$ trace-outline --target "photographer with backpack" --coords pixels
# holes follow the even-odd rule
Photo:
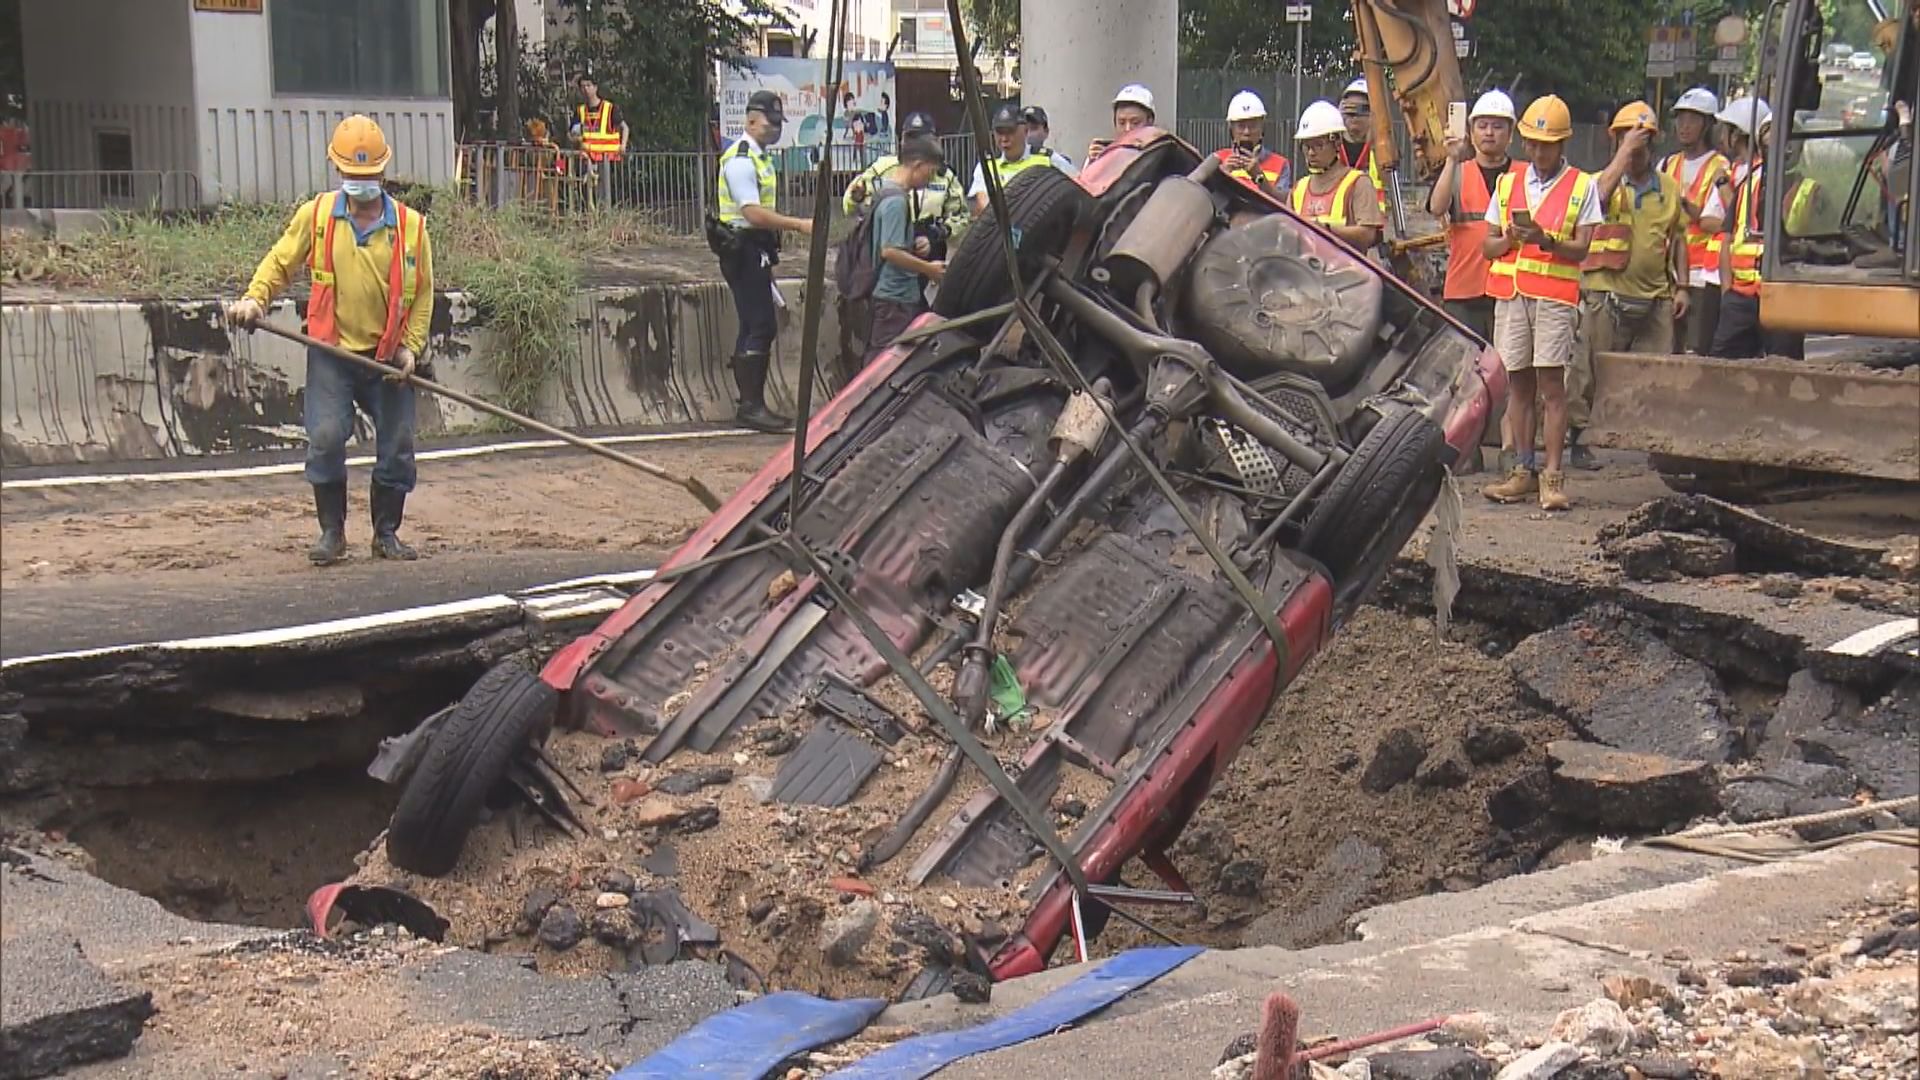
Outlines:
[[[870,299],[871,321],[864,362],[871,362],[926,309],[925,282],[939,282],[945,274],[945,262],[929,260],[931,249],[927,237],[915,235],[909,193],[924,190],[944,166],[944,155],[936,139],[918,134],[902,140],[898,164],[886,174],[872,204],[858,220],[842,247],[836,265],[836,277],[843,294],[850,300]]]

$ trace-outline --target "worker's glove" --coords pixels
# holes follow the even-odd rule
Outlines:
[[[265,316],[264,306],[257,300],[251,297],[244,297],[239,300],[228,304],[226,308],[226,318],[231,325],[250,330]]]
[[[409,377],[413,375],[417,366],[417,357],[413,350],[402,345],[394,353],[390,363],[397,370],[385,377],[390,381],[403,382]]]

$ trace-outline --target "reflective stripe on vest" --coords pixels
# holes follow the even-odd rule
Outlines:
[[[1624,270],[1628,267],[1632,237],[1632,198],[1624,179],[1610,198],[1603,223],[1594,227],[1588,254],[1581,264],[1582,271],[1611,270]]]
[[[1052,168],[1053,163],[1050,155],[1030,151],[1018,160],[1010,161],[1004,158],[992,158],[987,163],[987,168],[998,180],[1003,189],[1016,175],[1033,168]]]
[[[582,130],[581,145],[588,158],[595,161],[619,159],[622,147],[620,133],[612,124],[612,102],[603,100],[594,115],[590,119],[586,105],[577,106],[578,119]]]
[[[1696,221],[1690,221],[1686,230],[1686,241],[1689,269],[1717,271],[1719,250],[1716,241],[1718,234],[1708,232]],[[1685,189],[1684,199],[1690,204],[1704,211],[1707,195],[1711,190],[1716,179],[1731,168],[1728,160],[1717,152],[1712,152],[1697,174],[1693,184]],[[1666,160],[1663,171],[1678,184],[1682,184],[1686,159],[1682,153],[1674,153]]]
[[[424,230],[424,218],[395,200],[396,219],[387,284],[388,307],[382,333],[375,351],[377,359],[388,360],[402,343],[404,327],[424,284],[425,267],[417,259]],[[338,344],[337,289],[333,246],[338,219],[333,212],[339,193],[330,191],[315,198],[313,238],[308,261],[311,289],[307,312],[307,334],[328,344]],[[415,273],[407,276],[405,252],[410,245],[414,253]]]
[[[1288,160],[1277,153],[1267,152],[1255,162],[1253,169],[1269,184],[1277,184],[1288,168]],[[1227,175],[1249,182],[1254,182],[1253,173],[1246,170],[1227,170]],[[1223,162],[1233,155],[1233,148],[1224,148],[1215,152],[1215,157]]]
[[[1291,205],[1296,213],[1320,224],[1330,226],[1343,226],[1348,224],[1347,207],[1350,191],[1357,183],[1362,173],[1350,168],[1331,194],[1331,200],[1324,212],[1310,216],[1306,209],[1308,198],[1313,194],[1310,190],[1312,175],[1304,177],[1295,184],[1292,194]]]
[[[1457,196],[1459,213],[1450,215],[1448,230],[1448,263],[1443,298],[1451,300],[1472,300],[1487,295],[1487,279],[1492,265],[1484,254],[1483,246],[1488,227],[1484,217],[1492,201],[1492,195],[1476,161],[1454,165],[1458,171]],[[1524,172],[1527,163],[1521,161],[1509,161],[1507,172]]]
[[[1760,293],[1761,273],[1760,267],[1765,245],[1761,231],[1763,220],[1755,211],[1755,202],[1764,197],[1763,168],[1756,167],[1742,184],[1736,197],[1730,264],[1732,272],[1731,290],[1744,295],[1756,296]]]
[[[1489,269],[1488,294],[1498,299],[1513,299],[1516,295],[1571,304],[1579,303],[1580,265],[1530,243],[1513,248]],[[1562,174],[1549,191],[1541,205],[1530,210],[1537,225],[1555,242],[1565,242],[1575,234],[1583,208],[1591,195],[1592,177],[1569,165],[1564,165]],[[1523,173],[1511,172],[1500,178],[1497,195],[1504,209],[1503,228],[1510,233],[1516,199],[1525,200],[1526,187]]]
[[[740,139],[720,156],[718,180],[718,216],[720,221],[731,226],[743,226],[747,223],[741,207],[735,200],[730,186],[725,179],[725,165],[744,152],[750,159],[755,167],[760,205],[772,209],[777,201],[777,175],[771,154],[753,147],[749,140]]]

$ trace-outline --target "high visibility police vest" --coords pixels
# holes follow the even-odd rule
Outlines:
[[[1295,184],[1292,192],[1291,203],[1295,213],[1323,225],[1332,226],[1343,226],[1348,224],[1347,207],[1350,191],[1357,183],[1362,173],[1350,168],[1331,193],[1330,202],[1322,204],[1315,212],[1308,212],[1309,201],[1321,198],[1310,191],[1311,175],[1302,178]]]
[[[1002,156],[987,160],[986,167],[998,180],[1003,189],[1016,175],[1033,168],[1053,168],[1053,162],[1050,155],[1031,150],[1020,159],[1010,161]]]
[[[1761,262],[1765,249],[1764,238],[1760,231],[1763,221],[1756,204],[1764,195],[1763,167],[1757,165],[1741,185],[1737,195],[1731,239],[1731,290],[1749,296],[1759,296],[1761,281]]]
[[[1484,217],[1492,201],[1492,194],[1477,163],[1472,161],[1453,166],[1459,170],[1458,192],[1459,214],[1451,215],[1448,230],[1448,261],[1443,298],[1451,300],[1473,300],[1485,296],[1490,262],[1484,255],[1483,244],[1489,227]],[[1524,172],[1527,166],[1524,161],[1509,161],[1508,172]]]
[[[1690,221],[1685,233],[1689,270],[1718,271],[1718,253],[1714,245],[1715,234],[1707,232],[1697,221]],[[1705,208],[1707,196],[1720,176],[1726,173],[1731,167],[1727,157],[1717,152],[1710,152],[1707,159],[1701,166],[1693,183],[1685,188],[1684,199],[1695,208]],[[1662,171],[1678,184],[1682,184],[1686,158],[1682,153],[1673,153],[1663,162]]]
[[[735,200],[730,186],[725,179],[725,168],[730,161],[744,154],[749,157],[755,167],[760,205],[772,209],[777,203],[777,176],[772,155],[766,151],[755,147],[750,140],[742,138],[720,155],[718,181],[718,217],[721,222],[730,226],[745,227],[747,223],[740,204]]]
[[[591,161],[618,160],[621,156],[621,135],[612,122],[613,104],[604,100],[590,116],[587,106],[583,104],[577,107],[577,115],[581,130],[581,147]]]
[[[1497,299],[1513,299],[1516,295],[1574,305],[1579,303],[1581,265],[1530,243],[1515,246],[1490,266],[1487,292]],[[1583,209],[1592,195],[1593,177],[1569,165],[1563,165],[1561,174],[1538,207],[1530,209],[1536,225],[1557,243],[1572,239]],[[1511,233],[1516,202],[1525,200],[1526,187],[1523,173],[1511,172],[1500,178],[1496,194],[1504,209],[1502,228]]]
[[[375,350],[378,360],[389,360],[402,342],[406,323],[423,290],[426,268],[418,257],[425,230],[424,218],[395,199],[396,220],[387,283],[388,306],[382,333]],[[311,288],[307,311],[307,334],[323,342],[336,345],[340,341],[337,319],[337,288],[333,245],[338,218],[333,211],[340,192],[330,191],[315,197],[313,235],[308,264]],[[415,271],[410,275],[405,272],[410,263]]]
[[[1284,156],[1268,151],[1255,161],[1251,171],[1245,169],[1225,170],[1227,175],[1257,185],[1261,181],[1271,184],[1277,184],[1288,169],[1288,161]],[[1235,148],[1224,148],[1215,152],[1214,157],[1223,163],[1233,155]]]

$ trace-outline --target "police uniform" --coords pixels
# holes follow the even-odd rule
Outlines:
[[[778,260],[779,237],[775,231],[750,226],[743,211],[746,204],[773,208],[777,200],[777,175],[771,151],[744,133],[720,155],[717,182],[717,228],[708,235],[735,306],[739,326],[732,363],[738,395],[737,417],[749,426],[775,428],[788,422],[768,411],[765,401],[765,381],[778,328],[773,269]],[[783,109],[776,95],[763,91],[750,98],[749,111],[759,111],[775,122],[784,122]]]

